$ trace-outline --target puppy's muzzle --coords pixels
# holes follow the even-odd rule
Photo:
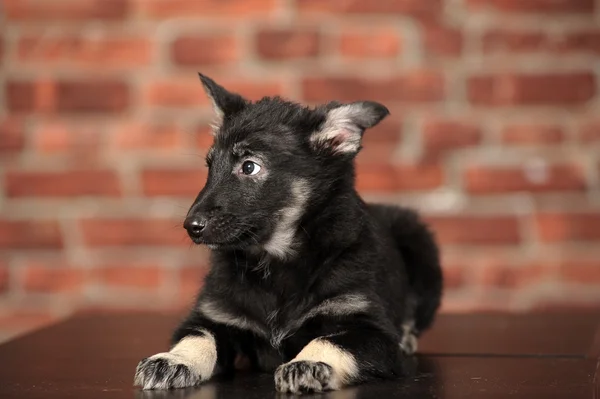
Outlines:
[[[192,240],[198,240],[202,238],[202,234],[207,224],[207,220],[200,216],[191,216],[186,218],[184,222],[183,227],[187,230],[188,234]]]

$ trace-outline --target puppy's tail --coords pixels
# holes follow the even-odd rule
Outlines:
[[[443,289],[443,275],[440,263],[439,250],[433,234],[419,217],[415,211],[400,207],[381,205],[371,205],[372,210],[379,220],[389,227],[394,240],[403,258],[408,277],[410,290],[406,319],[414,322],[414,331],[416,335],[428,328],[433,322],[436,312],[440,305]]]

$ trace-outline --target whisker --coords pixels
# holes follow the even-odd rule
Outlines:
[[[308,239],[309,238],[310,240],[310,236],[307,230],[302,226],[300,226],[305,233]]]

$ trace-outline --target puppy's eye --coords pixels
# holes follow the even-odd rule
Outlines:
[[[254,162],[250,161],[245,161],[242,165],[241,172],[246,175],[255,175],[260,172],[261,168],[261,166]]]

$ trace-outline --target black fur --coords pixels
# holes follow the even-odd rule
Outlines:
[[[403,375],[402,362],[421,332],[429,327],[439,306],[442,292],[442,277],[437,246],[432,235],[413,211],[393,206],[366,204],[355,191],[354,158],[359,151],[362,134],[389,114],[385,107],[372,101],[343,104],[335,102],[312,109],[277,98],[264,98],[254,104],[228,91],[201,74],[201,80],[216,109],[218,117],[215,141],[207,157],[209,172],[208,181],[190,208],[185,226],[194,242],[213,248],[210,270],[195,307],[173,336],[173,346],[188,335],[209,334],[215,338],[217,356],[215,372],[233,372],[236,358],[245,357],[254,370],[276,370],[275,383],[278,390],[296,392],[327,390],[378,378],[390,378]],[[307,360],[288,363],[313,340],[319,337],[355,360],[356,370],[340,384],[335,384],[335,365]],[[137,374],[162,373],[151,377],[172,376],[183,369],[167,372],[162,366],[149,369],[146,359],[138,367]],[[166,381],[166,387],[183,387]],[[144,388],[153,388],[137,380]]]

